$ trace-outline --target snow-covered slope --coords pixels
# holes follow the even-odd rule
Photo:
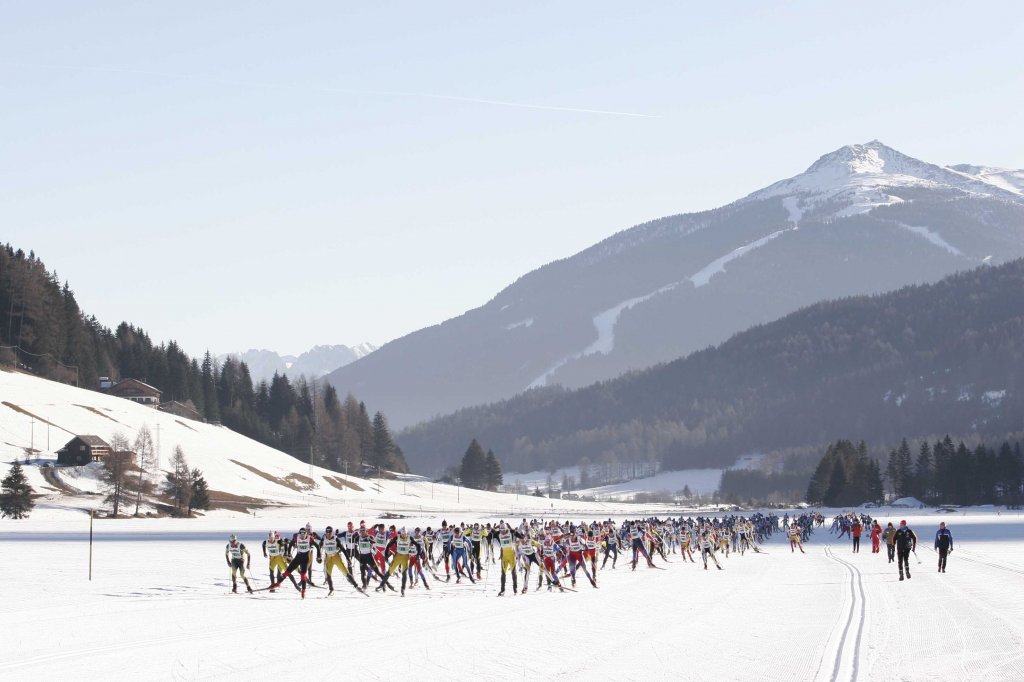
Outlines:
[[[1012,170],[964,164],[949,166],[952,170],[969,175],[981,181],[1005,191],[1024,196],[1024,170]]]
[[[268,505],[348,504],[395,511],[443,510],[457,505],[468,510],[549,509],[579,508],[582,504],[479,491],[438,484],[414,476],[393,480],[367,480],[309,466],[286,454],[235,433],[225,427],[188,420],[125,400],[23,374],[0,369],[0,463],[5,473],[8,462],[29,458],[31,465],[24,468],[37,492],[45,494],[42,506],[76,512],[100,507],[99,464],[56,469],[63,492],[45,477],[42,465],[55,463],[57,451],[75,435],[96,435],[108,441],[116,431],[132,440],[145,425],[159,442],[160,457],[157,469],[167,472],[172,451],[180,445],[191,467],[202,469],[211,489],[211,496],[217,503],[252,508]],[[162,472],[152,480],[163,481]]]
[[[353,392],[400,427],[463,407],[506,398],[527,389],[558,384],[574,388],[676,358],[719,342],[753,325],[765,323],[820,300],[888,291],[910,284],[933,282],[953,272],[1024,256],[1024,199],[1019,172],[967,166],[945,167],[912,158],[877,141],[846,146],[821,157],[804,172],[753,193],[725,207],[696,214],[670,216],[625,230],[571,257],[550,264],[520,278],[486,304],[459,317],[393,341],[371,355],[327,375],[339,393]]]

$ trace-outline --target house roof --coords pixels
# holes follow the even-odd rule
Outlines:
[[[145,389],[157,394],[163,393],[159,389],[134,378],[128,378],[115,383],[114,388],[130,383],[135,384]]]
[[[75,438],[83,442],[91,447],[111,447],[103,439],[98,436],[92,435],[77,435]]]

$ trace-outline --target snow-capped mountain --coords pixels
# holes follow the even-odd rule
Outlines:
[[[353,346],[337,345],[318,345],[299,355],[280,355],[273,351],[262,349],[253,349],[240,353],[232,353],[217,357],[220,363],[229,355],[243,361],[248,365],[253,381],[270,380],[275,373],[286,374],[293,379],[303,374],[306,378],[319,378],[339,368],[366,356],[376,350],[375,345],[368,343],[364,343]]]
[[[332,372],[327,378],[342,393],[349,391],[387,414],[393,425],[401,426],[471,405],[509,397],[528,388],[559,384],[573,388],[669,360],[722,341],[740,330],[773,320],[818,300],[887,291],[912,283],[932,282],[955,271],[1024,256],[1024,198],[1018,185],[1023,173],[976,166],[945,167],[920,161],[875,141],[847,146],[823,156],[802,173],[758,191],[724,207],[700,213],[671,216],[629,228],[569,258],[549,264],[520,278],[484,305],[458,317],[391,342],[369,356]]]

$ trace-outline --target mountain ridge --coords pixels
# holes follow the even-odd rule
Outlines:
[[[530,387],[553,384],[574,388],[680,357],[756,324],[763,324],[819,300],[887,291],[909,284],[938,281],[943,276],[984,263],[997,264],[1024,255],[1024,197],[963,172],[924,162],[875,141],[841,148],[819,158],[804,173],[765,187],[725,206],[696,213],[668,216],[625,229],[575,254],[524,274],[476,309],[391,342],[373,354],[327,375],[339,392],[354,391],[371,404],[387,411],[397,428],[472,405],[508,398]]]

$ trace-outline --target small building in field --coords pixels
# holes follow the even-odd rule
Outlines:
[[[185,402],[173,401],[164,402],[159,405],[159,410],[165,412],[184,418],[196,421],[203,421],[202,416],[195,407],[194,403],[190,400],[186,400]]]
[[[109,390],[109,394],[155,408],[160,406],[161,391],[154,387],[136,379],[125,379],[113,385]]]
[[[82,466],[94,462],[98,462],[111,453],[112,447],[101,438],[94,435],[78,435],[73,438],[63,447],[57,451],[57,466]]]

